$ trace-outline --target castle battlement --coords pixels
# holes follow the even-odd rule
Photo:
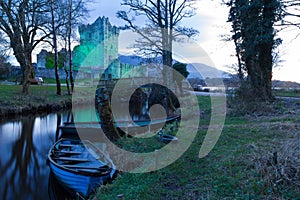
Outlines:
[[[85,25],[81,25],[78,29],[80,36],[80,43],[81,45],[87,43],[98,43],[103,42],[103,41],[112,37],[118,37],[119,35],[119,30],[116,26],[112,26],[110,23],[108,18],[106,17],[98,17],[96,21],[94,23]]]
[[[112,65],[116,65],[115,61],[118,57],[118,44],[119,30],[116,26],[112,26],[109,21],[108,17],[99,17],[94,23],[85,25],[81,25],[78,30],[80,35],[80,45],[76,46],[73,51],[73,63],[74,69],[82,69],[80,70],[89,69],[93,69],[97,71],[102,71]],[[119,74],[118,70],[120,66],[116,66],[111,68],[118,71],[113,70],[111,75],[113,78],[113,74]]]

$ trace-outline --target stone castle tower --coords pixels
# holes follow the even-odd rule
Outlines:
[[[102,74],[105,69],[109,68],[105,73],[105,78],[116,78],[119,76],[120,72],[119,62],[117,61],[118,55],[118,44],[119,30],[116,26],[112,26],[109,21],[107,17],[99,17],[94,23],[80,26],[79,28],[80,40],[80,45],[76,46],[73,51],[73,65],[75,70],[78,69],[85,72],[89,73],[94,74],[95,78],[99,78],[99,75]]]

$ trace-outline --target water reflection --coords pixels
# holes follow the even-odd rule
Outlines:
[[[37,117],[33,116],[29,116],[8,122],[0,123],[0,185],[1,183],[0,192],[0,199],[48,199],[48,194],[47,190],[48,186],[49,170],[47,163],[47,155],[51,145],[55,142],[56,136],[57,124],[64,118],[65,114],[60,113],[58,114],[49,114],[51,115]]]
[[[50,173],[49,167],[47,164],[47,156],[50,148],[59,137],[60,133],[57,127],[65,122],[69,122],[73,121],[80,122],[98,121],[98,118],[95,113],[95,108],[79,107],[81,108],[76,108],[76,111],[73,116],[71,111],[45,115],[43,116],[32,116],[22,117],[14,120],[6,121],[0,121],[0,199],[20,199],[24,200],[28,199],[32,200],[33,199],[49,199],[48,190],[48,185]],[[121,120],[129,120],[131,116],[127,116],[126,112],[118,112],[117,118]],[[60,199],[60,197],[66,200],[68,195],[60,188],[60,192],[56,199]],[[121,111],[128,110],[128,106],[120,104],[117,109]]]
[[[71,195],[67,193],[56,179],[53,173],[51,172],[50,171],[48,186],[48,191],[49,199],[52,200],[70,200],[75,198],[71,196]]]

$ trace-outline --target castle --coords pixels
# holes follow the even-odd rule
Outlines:
[[[95,78],[99,78],[99,74],[102,74],[109,66],[109,69],[105,71],[105,78],[108,79],[115,78],[119,78],[120,70],[118,59],[118,44],[119,30],[117,27],[110,25],[108,18],[104,17],[99,17],[93,24],[83,25],[79,27],[80,41],[80,45],[76,46],[73,51],[73,64],[74,70],[78,70],[79,68],[84,72],[88,72],[90,71],[94,74]]]
[[[141,72],[133,73],[128,74],[127,72],[131,70],[135,67],[133,65],[120,63],[118,59],[118,41],[120,30],[116,26],[112,26],[109,21],[107,17],[99,17],[95,22],[91,24],[83,25],[79,26],[78,30],[80,35],[80,44],[74,47],[73,52],[73,71],[77,74],[77,78],[90,78],[95,79],[104,78],[105,80],[116,79],[126,76],[129,78],[133,76],[139,76]],[[45,68],[46,63],[47,51],[43,50],[37,56],[37,66],[39,70]],[[60,77],[65,75],[60,72]],[[42,76],[46,77],[45,75]]]

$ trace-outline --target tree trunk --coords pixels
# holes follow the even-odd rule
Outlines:
[[[264,45],[264,47],[261,47],[260,52],[260,60],[259,58],[262,74],[262,78],[261,76],[262,81],[261,85],[262,89],[261,88],[263,95],[264,99],[268,101],[273,100],[272,91],[272,67],[273,63],[272,58],[272,45],[270,46],[269,47]]]
[[[238,61],[238,76],[240,83],[243,81],[244,77],[242,70],[242,62],[240,49],[239,44],[236,37],[235,36],[233,40],[234,40],[236,54]],[[234,34],[237,35],[237,32],[234,28]]]
[[[69,45],[69,49],[68,47],[69,51],[68,49],[69,57],[69,73],[70,79],[71,89],[71,93],[75,92],[74,91],[74,81],[73,72],[72,57],[71,42],[70,36],[69,38],[69,43],[68,41]]]
[[[107,89],[103,87],[104,88],[98,88],[96,92],[96,108],[98,112],[100,120],[101,127],[105,135],[112,141],[117,141],[120,137],[120,135],[118,131],[115,126],[112,113],[110,102],[110,96]]]
[[[274,36],[274,31],[273,24],[275,19],[275,15],[277,4],[279,2],[272,0],[264,0],[263,17],[265,22],[263,25],[263,34],[268,36],[270,37],[265,38],[259,50],[260,50],[260,59],[259,57],[261,67],[263,72],[264,86],[263,84],[266,99],[269,100],[273,100],[272,89],[272,78],[273,58]]]
[[[71,95],[71,92],[69,82],[69,74],[67,68],[66,67],[66,63],[64,67],[64,68],[66,76],[65,80],[67,88],[68,95]]]
[[[31,58],[31,53],[27,52],[28,53],[22,53],[24,54],[19,53],[15,53],[15,56],[17,60],[20,64],[22,72],[22,93],[26,95],[27,94],[29,93],[30,81],[33,77],[33,68]],[[15,50],[14,48],[14,52],[18,52]]]
[[[253,59],[249,62],[246,63],[248,70],[248,74],[250,82],[250,91],[248,91],[252,93],[252,98],[261,101],[269,101],[273,100],[272,91],[271,93],[272,81],[271,83],[272,75],[272,70],[269,70],[267,66],[264,58],[260,58],[259,60],[255,60]]]
[[[72,57],[71,41],[72,29],[72,0],[70,2],[69,17],[69,21],[68,19],[69,23],[68,28],[69,28],[68,33],[68,45],[69,61],[69,72],[70,76],[71,90],[72,94],[74,91],[74,81],[73,74]]]
[[[257,99],[265,101],[273,101],[272,90],[272,78],[273,56],[272,52],[274,44],[274,36],[273,21],[275,18],[275,14],[276,6],[273,0],[264,0],[264,3],[262,15],[263,23],[261,29],[262,31],[260,37],[263,38],[257,48],[257,52],[258,58],[253,65],[246,67],[251,70],[250,79],[251,77],[252,88]]]
[[[56,85],[57,90],[56,94],[58,95],[61,95],[61,85],[59,76],[58,71],[58,57],[57,48],[55,51],[55,69]]]
[[[28,64],[29,65],[26,65],[24,72],[24,76],[22,86],[22,93],[24,94],[28,94],[29,92],[30,80],[32,72],[32,65]]]
[[[54,55],[55,74],[56,82],[56,86],[57,90],[56,94],[59,95],[61,95],[61,85],[59,76],[58,71],[58,55],[57,42],[56,29],[55,24],[54,7],[54,0],[52,0],[51,3],[52,8],[51,11],[52,17],[53,39]]]
[[[179,89],[180,95],[181,96],[185,95],[184,94],[183,90],[182,81],[180,80],[175,82],[177,83]]]
[[[172,53],[170,51],[166,50],[164,50],[162,55],[163,63],[163,75],[164,83],[166,87],[171,88],[173,84],[174,80],[173,82],[172,61]]]
[[[66,76],[65,80],[67,88],[68,95],[71,95],[71,92],[69,82],[69,73],[67,68],[68,64],[68,53],[67,48],[68,50],[67,45],[68,47],[67,42],[67,38],[63,38],[65,39],[64,43],[65,41],[65,47],[66,51],[64,55],[64,69]]]

